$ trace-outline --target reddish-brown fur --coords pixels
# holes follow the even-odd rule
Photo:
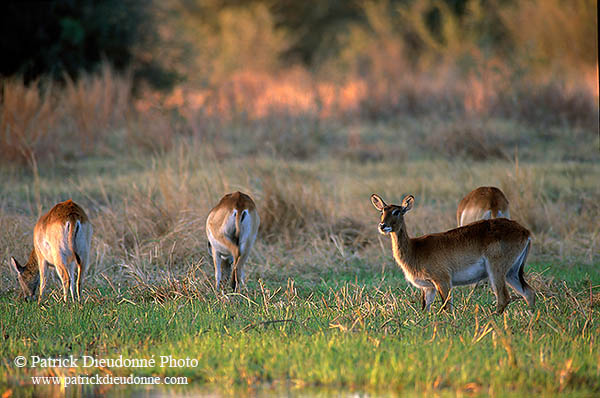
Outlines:
[[[70,220],[74,221],[79,220],[82,222],[90,222],[84,210],[71,199],[56,204],[56,205],[39,219],[38,223],[46,226],[55,223],[62,223],[63,221]]]
[[[509,203],[506,197],[502,191],[495,187],[479,187],[467,194],[460,202],[458,206],[456,215],[457,219],[457,225],[462,226],[481,219],[502,217],[506,218],[510,218],[509,211]]]
[[[394,258],[403,271],[408,281],[423,290],[423,306],[429,308],[437,290],[446,305],[452,285],[470,284],[489,277],[497,299],[497,312],[501,313],[509,302],[510,297],[506,288],[506,281],[525,298],[531,307],[534,303],[534,292],[524,280],[522,271],[530,245],[530,232],[515,222],[504,218],[484,220],[444,232],[431,234],[411,239],[407,233],[404,218],[404,214],[411,209],[414,198],[410,195],[405,198],[401,206],[387,205],[378,195],[372,195],[371,199],[375,207],[382,212],[379,227],[381,233],[390,234]]]
[[[238,290],[240,285],[244,284],[244,271],[243,267],[257,236],[260,220],[254,201],[247,195],[238,191],[224,196],[210,212],[207,218],[206,231],[215,268],[216,287],[218,290],[221,279],[221,266],[223,262],[226,267],[232,266],[231,273],[231,286],[234,291]],[[243,225],[242,217],[248,217],[249,222]],[[231,217],[235,211],[235,216],[233,224],[231,224]],[[243,215],[245,211],[247,215]]]
[[[80,298],[82,279],[82,275],[87,264],[92,229],[85,211],[70,199],[56,205],[39,219],[34,228],[34,245],[28,261],[22,268],[14,258],[11,258],[11,264],[17,272],[19,282],[25,295],[29,297],[34,297],[39,284],[39,300],[41,300],[46,282],[45,271],[48,265],[54,266],[62,283],[64,300],[67,301],[67,291],[71,291],[72,298]],[[69,269],[69,264],[77,264],[77,280],[75,281],[74,266]]]

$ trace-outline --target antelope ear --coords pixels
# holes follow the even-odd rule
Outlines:
[[[12,258],[11,256],[10,261],[11,266],[13,269],[17,274],[19,276],[25,271],[25,267],[20,266],[20,265],[17,260],[13,257]]]
[[[405,214],[410,210],[412,209],[414,201],[414,196],[411,195],[407,195],[403,200],[401,205],[402,209],[402,213]]]
[[[377,210],[382,211],[386,205],[382,198],[376,194],[372,194],[371,197],[371,201],[373,205]]]

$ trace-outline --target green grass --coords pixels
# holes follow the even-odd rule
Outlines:
[[[341,274],[335,281],[323,282],[317,289],[301,288],[310,284],[299,276],[296,285],[286,289],[252,282],[246,295],[221,297],[209,295],[199,298],[181,297],[160,302],[133,290],[120,294],[106,290],[91,290],[85,303],[64,305],[52,295],[40,306],[36,303],[17,301],[7,294],[0,298],[1,332],[4,340],[0,348],[0,357],[5,358],[0,383],[11,385],[32,375],[47,374],[49,369],[15,368],[10,361],[17,355],[53,357],[90,355],[99,358],[159,358],[164,355],[198,359],[198,367],[110,368],[113,375],[141,375],[186,376],[194,386],[217,385],[230,389],[267,384],[336,388],[376,392],[432,392],[456,391],[533,393],[546,394],[564,391],[594,393],[600,391],[599,309],[598,296],[600,277],[595,267],[585,267],[574,278],[547,287],[553,292],[539,293],[535,313],[531,315],[522,299],[511,302],[504,316],[493,316],[494,298],[487,286],[454,289],[454,313],[439,313],[439,299],[432,313],[426,315],[419,310],[417,290],[408,287],[398,272],[376,273]],[[105,370],[81,368],[75,374],[91,374]],[[536,264],[533,268],[544,268],[545,264]]]

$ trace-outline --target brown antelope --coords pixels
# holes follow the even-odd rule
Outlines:
[[[535,292],[526,282],[523,276],[523,268],[528,255],[531,243],[530,231],[515,222],[504,218],[484,220],[444,232],[411,238],[407,234],[404,216],[413,206],[414,198],[411,194],[404,198],[401,205],[387,205],[380,196],[372,194],[371,203],[382,213],[378,228],[380,233],[391,236],[394,259],[402,269],[407,280],[422,291],[422,308],[428,310],[438,291],[446,309],[451,308],[449,300],[450,291],[453,286],[466,285],[488,278],[497,299],[497,313],[502,313],[510,299],[506,284],[507,283],[524,298],[532,309],[535,299]]]
[[[57,204],[48,212],[39,219],[34,228],[33,240],[34,244],[29,259],[25,265],[21,266],[14,257],[10,257],[12,267],[17,273],[17,278],[24,294],[28,298],[34,298],[39,285],[39,294],[38,301],[41,301],[46,283],[46,271],[48,266],[53,266],[62,284],[63,292],[63,300],[67,302],[67,292],[70,291],[72,300],[80,300],[83,274],[88,263],[91,239],[93,230],[88,218],[83,209],[70,199]]]
[[[244,283],[244,265],[255,241],[260,223],[260,219],[254,202],[247,194],[236,192],[224,196],[208,215],[206,223],[206,230],[210,251],[213,258],[215,270],[215,286],[218,291],[222,276],[222,266],[227,272],[231,267],[231,288],[236,292]]]
[[[502,191],[495,187],[479,187],[467,194],[459,203],[457,211],[457,223],[459,227],[479,220],[495,218],[510,218],[508,207],[509,203],[506,197]]]

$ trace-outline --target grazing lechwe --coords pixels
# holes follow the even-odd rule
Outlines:
[[[15,258],[11,257],[12,268],[17,272],[17,278],[24,294],[28,298],[34,298],[39,287],[39,294],[38,301],[41,301],[46,283],[46,271],[49,266],[53,266],[62,284],[64,301],[67,302],[67,292],[70,291],[72,300],[80,300],[83,275],[88,262],[92,234],[93,230],[85,211],[72,200],[68,200],[57,204],[48,212],[39,219],[35,226],[33,235],[34,245],[28,261],[24,266],[20,265]]]
[[[238,291],[244,283],[244,265],[255,242],[260,224],[260,219],[254,201],[246,194],[238,192],[225,195],[209,213],[206,223],[206,231],[209,243],[209,249],[213,258],[215,270],[215,286],[218,291],[222,277],[222,270],[226,272],[231,268],[230,280],[233,291]]]
[[[510,218],[509,209],[509,203],[506,197],[502,191],[495,187],[479,187],[467,194],[460,202],[457,209],[457,223],[459,227],[469,224],[475,221],[496,218]]]
[[[393,256],[409,282],[422,290],[422,307],[428,311],[437,291],[443,300],[445,309],[451,306],[449,300],[451,287],[455,286],[473,284],[488,277],[497,299],[497,313],[502,313],[510,300],[506,282],[523,297],[532,309],[535,301],[535,292],[526,282],[523,276],[523,268],[528,255],[531,243],[530,231],[515,222],[504,218],[484,220],[444,232],[411,238],[407,234],[404,216],[413,206],[414,197],[409,195],[404,198],[401,205],[387,205],[380,196],[372,194],[371,203],[382,213],[378,227],[380,233],[391,235]]]

